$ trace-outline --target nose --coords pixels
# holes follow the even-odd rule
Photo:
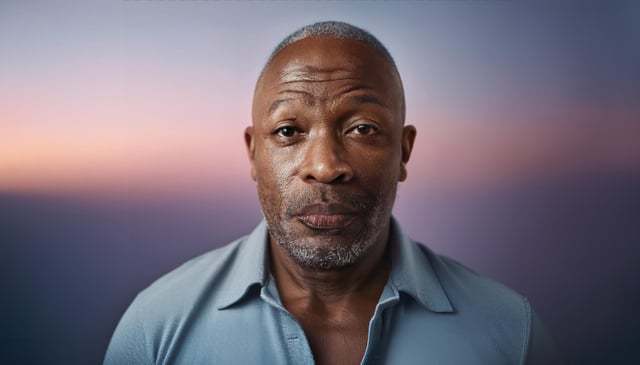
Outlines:
[[[308,144],[300,171],[301,177],[304,181],[314,181],[326,184],[344,182],[350,181],[353,177],[353,171],[350,165],[345,159],[346,151],[343,145],[334,137],[326,135],[322,136],[316,136],[307,141]]]

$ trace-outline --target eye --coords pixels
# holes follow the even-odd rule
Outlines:
[[[372,135],[377,133],[378,132],[378,128],[372,125],[366,124],[360,124],[353,128],[352,131],[360,135]]]
[[[293,137],[298,131],[297,129],[291,126],[283,126],[274,130],[272,133],[278,136],[283,137],[290,138],[288,137]]]

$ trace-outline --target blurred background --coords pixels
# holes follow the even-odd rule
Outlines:
[[[250,123],[250,106],[255,79],[272,48],[286,35],[304,24],[329,19],[347,21],[371,31],[389,48],[401,71],[407,94],[407,121],[417,127],[418,135],[407,181],[400,186],[394,213],[414,239],[506,284],[530,298],[556,338],[561,351],[570,364],[640,364],[640,284],[640,3],[635,1],[554,1],[252,2],[184,1],[35,1],[2,0],[0,12],[0,364],[99,364],[118,320],[137,292],[182,262],[250,232],[262,217],[243,145],[243,128]]]

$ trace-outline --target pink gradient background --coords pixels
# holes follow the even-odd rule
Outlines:
[[[419,129],[408,181],[400,185],[395,214],[414,238],[506,283],[531,298],[546,319],[571,363],[594,364],[616,352],[618,365],[637,360],[639,355],[626,346],[634,340],[626,331],[639,319],[631,308],[640,296],[628,278],[639,275],[638,188],[640,173],[640,99],[639,6],[631,1],[569,1],[558,4],[523,1],[330,2],[326,3],[181,1],[3,1],[0,6],[0,233],[8,292],[0,364],[99,362],[114,325],[134,293],[180,262],[248,232],[261,217],[243,143],[243,128],[250,123],[250,106],[254,82],[266,57],[279,40],[298,27],[317,20],[344,20],[374,32],[394,56],[404,81],[407,98],[407,121]],[[59,338],[84,339],[83,351],[54,352],[65,343]],[[84,327],[72,324],[77,313],[104,318]],[[595,307],[618,303],[619,315],[604,314]],[[51,357],[38,357],[31,348],[52,349]],[[576,326],[582,315],[593,319],[591,327]],[[584,308],[596,287],[600,301]],[[21,317],[34,318],[32,326],[20,326]],[[34,308],[33,301],[52,304]],[[61,300],[58,293],[76,293]],[[51,326],[43,331],[37,323]]]

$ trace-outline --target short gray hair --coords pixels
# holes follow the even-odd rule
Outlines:
[[[367,31],[360,28],[344,22],[334,21],[323,21],[307,25],[294,32],[282,40],[276,47],[269,57],[266,65],[270,64],[274,57],[283,49],[295,42],[310,37],[327,37],[337,39],[342,39],[355,40],[364,42],[376,50],[397,70],[395,63],[391,55],[386,48],[377,38]]]

